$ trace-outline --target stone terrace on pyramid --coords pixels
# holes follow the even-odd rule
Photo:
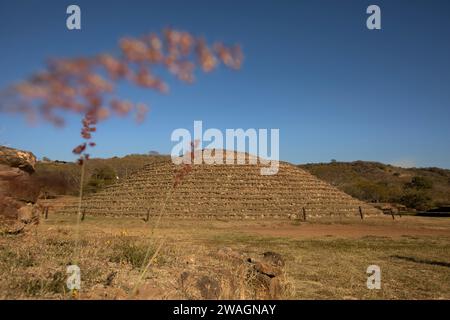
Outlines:
[[[102,191],[83,199],[82,209],[88,215],[136,216],[159,215],[165,202],[165,211],[168,216],[190,217],[229,218],[301,217],[304,207],[308,217],[327,216],[359,216],[359,206],[365,216],[382,214],[379,210],[344,193],[307,172],[288,163],[280,162],[278,174],[272,175],[260,175],[260,169],[267,166],[260,163],[254,164],[218,164],[211,165],[205,164],[192,165],[192,169],[177,187],[173,189],[175,172],[180,169],[180,165],[175,165],[169,160],[155,161],[127,178],[107,187]],[[77,205],[64,208],[63,213],[77,213]]]

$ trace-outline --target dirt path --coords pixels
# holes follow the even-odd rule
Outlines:
[[[296,225],[285,223],[264,226],[258,225],[248,225],[236,228],[236,231],[266,236],[279,237],[306,238],[324,237],[329,236],[345,238],[359,238],[367,236],[372,236],[396,238],[404,236],[446,236],[450,237],[450,226],[447,222],[442,226],[427,225],[421,226],[397,223],[394,224],[378,225],[358,223],[359,224],[312,224],[304,223]]]

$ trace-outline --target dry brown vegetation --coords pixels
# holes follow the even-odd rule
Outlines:
[[[115,218],[87,216],[80,226],[81,252],[79,262],[82,272],[82,288],[79,299],[123,299],[127,298],[150,299],[180,298],[185,299],[220,298],[242,299],[268,298],[260,284],[254,271],[246,262],[235,258],[239,256],[258,258],[266,251],[278,252],[286,262],[281,280],[282,290],[278,298],[289,299],[450,299],[450,220],[443,218],[404,217],[393,220],[385,218],[353,219],[320,219],[306,222],[283,220],[198,220],[165,218],[150,238],[148,234],[155,222],[154,218],[147,223],[138,218]],[[73,261],[75,244],[74,231],[76,217],[52,214],[33,231],[19,236],[0,235],[0,297],[4,299],[21,298],[35,298],[68,299],[72,297],[65,288],[66,266]],[[382,290],[368,290],[366,286],[366,267],[371,264],[380,265],[382,272]],[[164,241],[136,295],[132,294],[149,246],[153,255],[162,240]],[[357,233],[362,229],[365,234]]]

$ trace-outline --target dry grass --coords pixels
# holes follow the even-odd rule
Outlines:
[[[242,253],[249,257],[256,257],[267,250],[282,254],[286,261],[283,299],[450,299],[450,223],[448,219],[410,217],[401,221],[391,221],[387,219],[360,221],[338,221],[320,220],[306,223],[275,220],[248,221],[224,220],[194,221],[165,218],[152,238],[150,257],[155,252],[157,243],[164,237],[165,243],[146,275],[138,294],[132,298],[164,299],[168,298],[197,299],[207,296],[220,299],[263,298],[254,282],[254,274],[242,264],[226,260],[217,255],[218,249],[227,247]],[[58,216],[54,214],[34,231],[22,236],[0,236],[0,299],[31,298],[70,299],[70,295],[65,286],[66,266],[72,263],[75,245],[74,234],[75,216]],[[81,250],[79,263],[82,273],[82,287],[80,299],[129,298],[140,275],[140,267],[144,264],[149,244],[147,238],[149,225],[137,218],[88,217],[80,226]],[[339,233],[317,236],[307,234],[301,237],[293,237],[291,231],[283,236],[284,228],[312,229],[330,225],[338,230],[343,226],[357,226],[363,223],[374,227],[393,228],[403,227],[407,236],[371,236],[355,237]],[[382,272],[382,290],[368,290],[366,286],[366,267],[372,264],[380,265]],[[440,230],[439,236],[410,233],[415,230]],[[255,226],[277,231],[280,235],[255,233]],[[193,276],[192,280],[183,283],[183,273]],[[449,235],[442,235],[443,230]],[[216,285],[222,289],[215,290]]]

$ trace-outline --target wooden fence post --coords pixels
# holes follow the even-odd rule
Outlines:
[[[49,219],[48,218],[48,213],[49,209],[47,205],[45,208],[45,220]]]
[[[303,218],[304,221],[306,221],[306,210],[303,206],[302,208]]]
[[[359,206],[359,211],[361,219],[362,221],[364,219],[363,212],[361,206]]]
[[[147,211],[146,216],[145,218],[141,218],[146,224],[149,220],[150,213],[150,209],[145,210]]]

